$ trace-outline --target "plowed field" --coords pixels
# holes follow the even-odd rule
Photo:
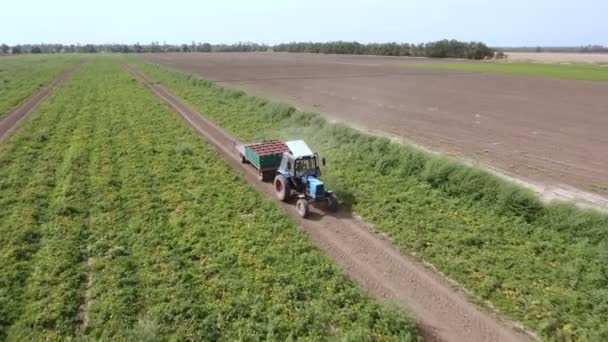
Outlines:
[[[547,78],[408,68],[403,65],[411,63],[438,63],[428,59],[385,57],[271,53],[219,53],[215,54],[151,54],[143,57],[149,61],[200,75],[226,85],[245,89],[251,93],[294,103],[304,109],[317,111],[349,124],[389,135],[496,169],[505,174],[533,183],[536,190],[557,198],[573,198],[582,202],[606,205],[605,198],[608,193],[608,115],[608,82],[561,80]]]

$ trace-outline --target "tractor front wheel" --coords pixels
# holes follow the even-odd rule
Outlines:
[[[280,175],[277,175],[274,180],[274,183],[275,193],[278,199],[284,202],[288,201],[290,196],[290,191],[289,184],[284,176]]]
[[[338,208],[338,203],[336,195],[332,193],[331,193],[326,196],[326,202],[328,211],[332,212],[336,212]]]
[[[301,198],[297,200],[296,204],[296,208],[298,212],[298,213],[302,218],[306,218],[308,216],[309,212],[309,208],[308,201],[302,198]]]

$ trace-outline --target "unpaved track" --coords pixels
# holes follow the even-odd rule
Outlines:
[[[350,277],[366,288],[372,296],[400,304],[410,310],[417,320],[423,337],[430,341],[528,341],[534,339],[511,324],[469,302],[463,292],[451,288],[447,280],[429,269],[412,257],[404,256],[389,242],[373,231],[373,229],[345,212],[329,215],[314,209],[310,218],[305,220],[298,216],[293,204],[284,204],[278,201],[301,226],[310,239],[348,273]],[[131,66],[126,66],[130,71],[177,113],[198,133],[213,144],[224,158],[252,185],[269,196],[275,198],[271,183],[258,182],[255,170],[251,166],[242,164],[234,148],[237,141],[224,131],[188,106],[181,100],[168,92],[160,86],[153,84],[141,73]]]
[[[0,122],[0,143],[9,138],[29,115],[59,86],[68,79],[80,68],[81,64],[78,64],[73,67],[59,76],[48,85],[43,88],[37,93],[23,103],[12,109],[7,116],[4,117]]]

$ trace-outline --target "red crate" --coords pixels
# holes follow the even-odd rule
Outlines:
[[[275,141],[270,141],[253,144],[246,146],[249,148],[255,153],[260,156],[263,156],[273,154],[281,154],[289,151],[288,147],[281,141]]]

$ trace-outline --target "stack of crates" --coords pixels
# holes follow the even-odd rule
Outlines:
[[[288,147],[281,141],[274,140],[247,145],[244,147],[245,153],[245,158],[259,170],[268,170],[277,169],[279,166],[282,158],[282,154],[289,151]]]

